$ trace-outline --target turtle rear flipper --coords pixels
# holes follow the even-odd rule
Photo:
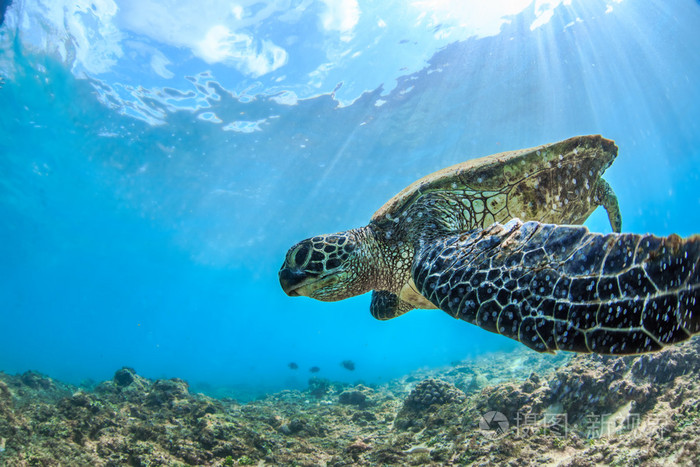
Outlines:
[[[595,195],[597,202],[606,210],[611,227],[613,231],[618,233],[621,232],[622,224],[622,218],[617,197],[612,188],[603,178],[599,179]]]
[[[683,341],[700,332],[700,235],[684,239],[674,235],[662,238],[651,235],[590,233],[585,227],[522,222],[515,219],[505,225],[495,224],[489,228],[439,240],[417,254],[412,273],[418,291],[435,305],[453,316],[514,339],[540,352],[561,350],[607,354],[635,354],[658,350],[668,344]]]

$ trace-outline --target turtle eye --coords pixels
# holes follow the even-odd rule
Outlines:
[[[303,245],[298,249],[294,255],[294,264],[299,265],[303,265],[306,260],[308,256],[309,252],[309,248],[307,245]]]

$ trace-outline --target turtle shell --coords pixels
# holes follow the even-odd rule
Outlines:
[[[413,229],[424,229],[427,225],[434,228],[436,222],[453,230],[467,230],[487,227],[495,222],[503,223],[513,218],[560,224],[581,224],[603,202],[600,193],[610,189],[601,176],[618,155],[615,143],[598,135],[572,137],[566,140],[537,147],[505,152],[471,160],[443,169],[419,179],[392,198],[373,215],[369,225],[384,231],[400,226],[409,233]]]

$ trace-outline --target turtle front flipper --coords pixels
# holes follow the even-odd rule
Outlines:
[[[561,350],[607,354],[635,354],[658,350],[666,345],[683,341],[700,332],[700,235],[682,239],[675,234],[664,238],[648,235],[610,233],[606,235],[590,232],[583,226],[563,226],[513,220],[504,225],[495,224],[491,227],[439,240],[417,253],[412,270],[413,278],[419,292],[439,308],[453,316],[514,339],[537,351],[546,352]]]
[[[373,317],[379,320],[388,320],[399,316],[413,309],[414,307],[399,298],[396,294],[383,290],[376,290],[371,293],[372,295],[370,307],[370,311]]]

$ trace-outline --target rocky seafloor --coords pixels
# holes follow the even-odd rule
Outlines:
[[[576,466],[611,465],[700,465],[700,338],[654,354],[638,357],[542,355],[526,350],[487,356],[440,369],[418,372],[379,386],[349,385],[312,377],[305,391],[285,391],[243,404],[231,399],[216,399],[190,392],[186,382],[178,379],[148,380],[127,367],[117,371],[112,379],[87,390],[62,383],[33,372],[14,376],[0,373],[0,465],[82,466],[231,465],[553,465]]]

